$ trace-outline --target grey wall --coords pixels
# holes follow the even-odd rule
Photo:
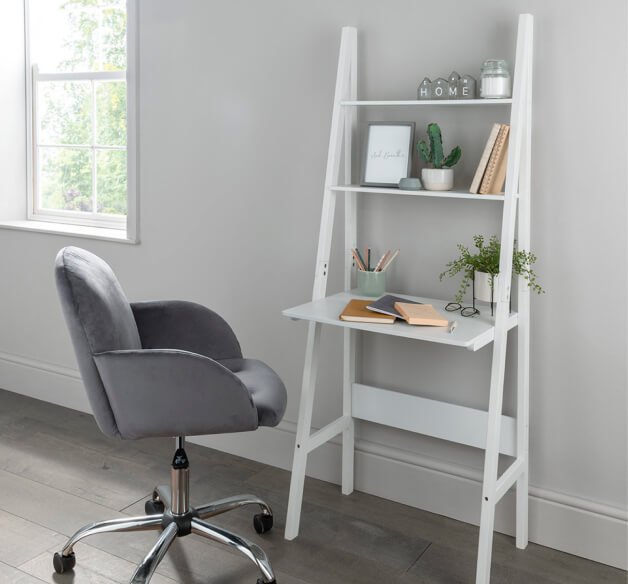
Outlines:
[[[150,0],[140,2],[140,163],[141,245],[133,246],[0,229],[0,354],[74,369],[75,364],[53,289],[52,264],[57,249],[70,243],[86,247],[110,261],[130,298],[185,298],[205,303],[223,314],[233,325],[247,353],[268,361],[281,374],[289,389],[288,421],[296,421],[306,326],[282,319],[280,310],[306,301],[311,293],[340,29],[347,23],[359,27],[359,92],[367,98],[411,99],[422,77],[446,76],[451,70],[478,75],[482,60],[495,55],[513,61],[517,13],[532,12],[536,18],[534,112],[532,241],[546,295],[532,300],[531,483],[538,488],[611,509],[625,509],[627,488],[626,313],[627,286],[626,3],[619,0],[575,4],[567,0],[462,1],[284,0],[215,2]],[[500,204],[453,201],[402,201],[381,196],[367,200],[359,212],[365,226],[358,240],[379,250],[400,247],[402,251],[388,284],[395,291],[445,297],[454,293],[457,282],[440,283],[437,276],[460,242],[470,242],[472,233],[498,233]],[[487,403],[490,348],[475,354],[392,339],[365,338],[360,379],[482,408]],[[392,118],[415,121],[418,129],[435,120],[441,124],[447,146],[462,145],[463,159],[456,171],[463,184],[470,180],[492,121],[506,121],[507,110],[417,109],[393,113]],[[358,431],[362,439],[450,464],[479,469],[483,459],[478,451],[381,427],[362,425]],[[318,428],[339,413],[339,333],[325,330],[325,363],[314,421]],[[329,290],[341,289],[341,238],[336,239]],[[602,92],[586,80],[590,75],[612,80]],[[505,409],[512,412],[512,371],[510,367]],[[384,112],[372,110],[361,121],[383,119]]]

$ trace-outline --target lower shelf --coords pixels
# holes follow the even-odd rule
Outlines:
[[[473,317],[462,317],[459,312],[446,312],[445,307],[449,301],[445,300],[394,294],[405,298],[431,304],[437,309],[448,315],[449,320],[457,321],[456,329],[450,333],[442,327],[411,326],[404,322],[398,321],[393,324],[381,324],[346,322],[338,318],[348,301],[355,298],[367,298],[353,293],[343,292],[282,311],[283,315],[295,320],[304,320],[374,333],[383,334],[461,347],[476,351],[492,342],[494,338],[494,318],[490,316],[490,307],[486,305],[480,306],[481,314]],[[518,316],[516,312],[511,312],[508,322],[508,331],[518,325]]]

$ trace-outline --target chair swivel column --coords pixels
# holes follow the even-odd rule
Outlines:
[[[176,438],[177,448],[173,459],[171,471],[171,511],[174,516],[184,515],[190,511],[189,498],[189,461],[184,449],[185,438],[181,436]]]

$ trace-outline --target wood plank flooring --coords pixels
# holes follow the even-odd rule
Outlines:
[[[125,584],[156,538],[156,532],[99,535],[76,545],[77,563],[74,573],[55,575],[52,568],[52,555],[76,529],[96,520],[143,514],[143,503],[155,484],[167,483],[173,440],[115,441],[102,436],[91,416],[0,390],[0,584]],[[270,556],[279,584],[345,584],[379,582],[405,584],[471,584],[474,580],[478,528],[359,492],[343,498],[337,486],[311,479],[307,479],[300,536],[291,543],[282,539],[290,474],[261,464],[190,444],[192,502],[198,504],[239,493],[252,492],[266,499],[275,511],[275,529],[261,537],[252,530],[252,510],[242,509],[215,518],[215,523],[237,532],[262,546]],[[532,544],[524,551],[517,550],[511,537],[495,534],[492,581],[497,584],[627,584],[626,572]],[[176,540],[151,582],[155,584],[253,584],[259,576],[251,563],[229,549],[193,536]]]

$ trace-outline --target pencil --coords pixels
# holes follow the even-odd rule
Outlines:
[[[355,249],[352,249],[351,252],[354,259],[359,270],[364,271],[364,267],[358,255],[357,254]]]
[[[360,262],[362,266],[362,271],[366,271],[366,264],[363,257],[362,257],[358,248],[355,248],[355,250],[360,260]]]
[[[392,251],[390,249],[386,251],[382,264],[380,267],[380,271],[383,271],[385,265]]]
[[[384,253],[378,262],[374,269],[374,272],[379,272],[383,263],[389,252],[390,251],[388,251]]]
[[[385,271],[391,264],[397,256],[398,255],[400,250],[398,248],[386,262],[382,269],[382,271]]]

